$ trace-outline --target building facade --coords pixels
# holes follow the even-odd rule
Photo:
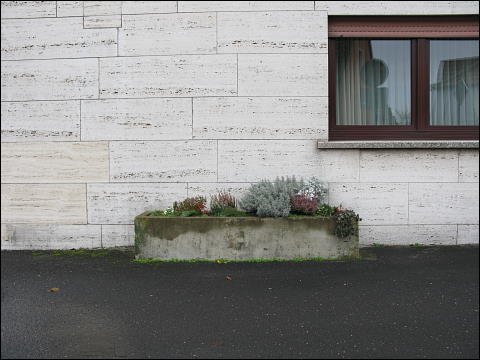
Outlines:
[[[329,203],[354,209],[361,217],[360,244],[466,244],[479,242],[478,60],[478,39],[471,35],[471,24],[479,10],[477,1],[85,1],[2,1],[1,40],[1,183],[1,249],[63,249],[134,245],[133,217],[146,210],[162,209],[188,196],[209,195],[223,189],[239,196],[252,182],[283,175],[316,176],[329,184]],[[366,40],[341,36],[329,43],[329,24],[339,24],[337,30],[345,33],[344,18],[367,21],[356,26],[357,30],[377,16],[379,21],[402,21],[399,16],[451,19],[470,19],[467,31],[451,38],[467,36],[476,46],[476,58],[468,42],[465,54],[457,57],[434,56],[433,49],[439,47],[439,54],[452,54],[447,45],[432,41],[427,44],[420,33],[414,39],[388,43],[390,37],[379,34]],[[430,116],[441,125],[453,125],[460,135],[450,137],[448,132],[425,138],[409,133],[422,116],[412,99],[423,97],[410,90],[423,87],[430,92]],[[430,69],[430,85],[415,84],[414,73],[420,80],[424,69],[409,62],[422,46],[429,46],[431,58],[439,62]],[[372,126],[405,126],[405,130],[392,137],[397,128],[370,136]],[[358,126],[358,132],[349,132],[349,125]]]

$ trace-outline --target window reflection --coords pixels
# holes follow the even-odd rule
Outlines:
[[[338,41],[337,52],[337,80],[336,109],[338,125],[409,125],[411,121],[411,104],[410,89],[411,85],[410,54],[410,40],[359,40],[343,39]]]
[[[478,40],[432,40],[430,44],[430,124],[434,126],[448,125],[453,126],[479,126],[479,44]]]

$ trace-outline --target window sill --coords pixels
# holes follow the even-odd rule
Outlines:
[[[479,149],[479,141],[477,140],[453,141],[455,140],[447,141],[443,140],[419,141],[347,141],[329,141],[320,140],[317,145],[318,149]]]

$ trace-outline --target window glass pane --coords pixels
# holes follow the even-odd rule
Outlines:
[[[430,40],[430,124],[434,126],[468,126],[479,125],[479,40]]]
[[[337,73],[336,78],[336,125],[411,125],[411,65],[410,40],[371,40],[337,39],[336,58]]]

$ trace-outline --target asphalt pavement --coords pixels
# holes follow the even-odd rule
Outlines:
[[[331,262],[213,263],[164,263],[142,264],[132,262],[132,254],[127,252],[100,253],[69,256],[64,254],[10,251],[1,253],[1,358],[479,358],[479,246],[459,247],[383,247],[364,249],[362,261]]]

